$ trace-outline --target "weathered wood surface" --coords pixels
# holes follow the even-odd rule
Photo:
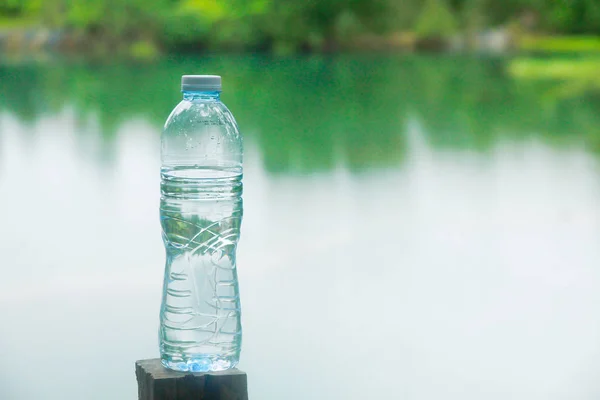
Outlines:
[[[247,385],[247,374],[237,369],[218,372],[197,373],[172,371],[163,367],[159,359],[151,359],[149,360],[141,360],[136,362],[136,374],[138,385],[138,400],[248,400]]]

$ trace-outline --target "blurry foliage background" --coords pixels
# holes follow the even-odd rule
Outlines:
[[[14,50],[60,50],[70,55],[84,54],[83,59],[55,58],[60,68],[6,63],[0,70],[0,76],[11,76],[0,81],[0,105],[27,121],[49,110],[57,111],[71,103],[83,115],[100,109],[100,122],[109,138],[132,114],[145,114],[159,126],[177,97],[169,78],[194,69],[201,59],[180,57],[178,53],[205,54],[217,51],[272,52],[280,55],[301,52],[339,52],[357,50],[467,50],[511,55],[494,59],[453,55],[444,58],[368,57],[349,60],[309,60],[240,58],[218,68],[237,73],[228,77],[232,86],[261,80],[268,90],[253,92],[250,103],[259,105],[251,112],[260,127],[296,120],[300,127],[307,120],[297,114],[315,104],[314,112],[348,110],[348,116],[319,120],[326,132],[342,131],[351,136],[354,126],[377,123],[381,115],[418,115],[431,132],[453,132],[451,141],[437,136],[434,143],[469,141],[471,146],[482,148],[499,131],[525,136],[538,129],[548,136],[565,138],[568,132],[577,132],[596,153],[600,149],[597,108],[600,89],[600,2],[596,0],[213,0],[0,0],[0,58]],[[332,163],[334,142],[317,146],[323,153],[307,151],[304,157],[314,157],[313,165]],[[401,153],[395,144],[375,151],[365,163],[386,159],[385,150]],[[379,103],[375,115],[360,114],[363,99]],[[269,160],[288,159],[277,150],[293,146],[275,142]],[[156,60],[141,69],[129,65],[121,56],[138,60]],[[319,141],[323,138],[303,137],[312,131],[308,127],[300,129],[294,140]],[[262,113],[280,105],[281,121]],[[359,89],[356,72],[362,81],[369,82],[369,88]],[[137,88],[144,88],[144,97],[129,96]],[[272,85],[265,84],[264,70],[269,69]],[[389,121],[381,121],[381,131],[390,130]],[[402,110],[387,110],[393,103]],[[238,116],[243,121],[247,104]],[[158,61],[160,53],[172,53]],[[277,140],[264,141],[267,148]],[[238,97],[228,100],[235,107]],[[302,96],[288,96],[292,90]],[[399,130],[407,121],[398,121]],[[360,93],[354,104],[350,99]]]
[[[522,25],[540,32],[556,34],[600,34],[600,3],[596,0],[345,0],[77,0],[0,0],[0,26],[42,26],[71,34],[112,48],[127,43],[137,43],[135,51],[142,53],[155,46],[167,50],[232,49],[271,50],[282,53],[310,49],[329,49],[332,44],[343,45],[367,34],[386,35],[406,31],[418,37],[435,37],[452,35],[458,32],[473,32],[488,27]]]
[[[15,49],[43,50],[54,42],[52,49],[85,56],[81,59],[57,58],[54,63],[62,68],[6,63],[0,69],[0,75],[12,78],[0,80],[0,105],[27,121],[49,110],[56,112],[71,103],[82,116],[99,110],[103,130],[109,138],[133,114],[144,114],[159,126],[177,98],[170,77],[195,69],[202,59],[177,55],[181,53],[204,54],[217,51],[273,52],[277,54],[363,50],[478,50],[480,57],[455,54],[441,58],[399,56],[328,60],[324,59],[263,59],[248,55],[227,61],[217,69],[236,72],[228,77],[231,86],[262,80],[268,91],[253,91],[247,87],[238,93],[252,92],[251,102],[234,97],[228,100],[233,107],[240,100],[240,120],[247,109],[260,127],[296,120],[299,127],[293,141],[304,140],[312,145],[322,137],[308,137],[312,129],[300,127],[307,120],[297,112],[328,110],[331,114],[348,109],[348,115],[317,121],[326,132],[344,131],[344,136],[315,147],[323,153],[307,151],[305,155],[316,166],[334,163],[333,148],[351,134],[355,126],[381,123],[381,131],[405,128],[406,121],[397,121],[397,128],[379,120],[381,115],[401,115],[407,120],[415,112],[431,132],[452,132],[452,140],[436,137],[434,143],[469,141],[469,147],[484,148],[499,131],[525,136],[537,129],[549,137],[564,138],[574,131],[596,152],[600,149],[599,121],[595,106],[600,100],[600,2],[596,0],[201,0],[0,0],[0,57]],[[290,158],[277,149],[294,147],[276,140],[289,140],[284,136],[264,141],[270,160],[276,164]],[[386,149],[401,155],[400,143],[375,150],[365,163],[386,160]],[[360,105],[364,98],[379,105],[374,115],[362,114]],[[120,56],[137,60],[156,60],[139,70]],[[486,58],[480,54],[494,50],[511,57]],[[281,121],[261,110],[280,109]],[[138,88],[145,88],[143,97],[128,95]],[[269,69],[272,86],[265,82],[264,70]],[[357,74],[369,86],[360,89]],[[172,54],[157,61],[161,52]],[[302,96],[288,96],[291,91]],[[302,104],[286,104],[298,100]]]

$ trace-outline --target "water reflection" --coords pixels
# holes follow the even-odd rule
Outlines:
[[[576,142],[593,151],[600,149],[600,116],[597,112],[600,99],[592,94],[575,98],[562,98],[557,95],[557,84],[546,82],[524,83],[510,79],[506,73],[506,60],[459,57],[387,56],[359,56],[280,58],[239,56],[212,58],[176,58],[144,66],[122,64],[100,65],[66,63],[54,66],[0,66],[0,107],[14,115],[25,125],[71,106],[79,131],[89,133],[89,120],[98,121],[103,157],[109,160],[115,152],[114,143],[120,126],[132,118],[142,118],[158,129],[180,96],[177,91],[179,76],[190,71],[214,71],[226,76],[224,98],[248,136],[260,147],[265,167],[270,173],[295,172],[300,173],[332,170],[342,154],[350,170],[393,166],[402,161],[406,152],[403,131],[411,119],[419,119],[428,134],[431,145],[437,148],[465,148],[487,151],[501,141],[534,137],[550,145],[561,147]]]
[[[286,60],[260,83],[275,91],[278,78],[295,90],[296,100],[286,99],[285,90],[267,93],[251,82],[263,75],[243,65],[233,77],[238,86],[247,78],[249,89],[230,97],[246,126],[245,215],[239,260],[245,332],[241,367],[249,373],[253,399],[359,399],[384,397],[414,400],[447,399],[592,399],[600,394],[596,377],[600,368],[600,323],[599,302],[600,181],[598,161],[590,146],[591,133],[577,129],[595,121],[586,107],[564,125],[548,110],[548,121],[540,121],[530,105],[532,116],[511,107],[528,102],[528,96],[490,95],[494,99],[508,99],[507,118],[476,113],[487,108],[474,98],[472,115],[458,103],[454,113],[435,101],[438,84],[399,79],[387,84],[413,86],[413,102],[390,89],[378,74],[351,90],[345,88],[366,70],[359,61],[343,68],[321,60],[291,68]],[[22,110],[6,99],[0,117],[0,208],[3,278],[0,282],[0,313],[4,322],[0,331],[0,399],[132,399],[136,393],[133,361],[157,355],[157,328],[164,257],[158,222],[158,137],[162,106],[148,101],[120,114],[65,97],[66,106],[29,95]],[[303,88],[306,77],[315,75],[332,95],[312,105],[321,96]],[[523,113],[523,134],[517,138],[519,125],[509,113]],[[32,386],[30,368],[44,368]],[[379,68],[392,68],[393,60],[381,59]],[[288,76],[291,70],[305,69],[304,76]],[[448,135],[458,132],[462,142],[449,141]],[[86,97],[106,89],[99,84]],[[177,99],[163,98],[166,109]],[[73,87],[83,80],[74,73]],[[115,125],[107,132],[107,117]]]

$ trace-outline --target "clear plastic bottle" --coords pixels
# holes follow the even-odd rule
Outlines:
[[[241,342],[240,304],[236,263],[236,251],[242,218],[242,138],[232,114],[220,100],[221,77],[211,75],[187,75],[182,77],[183,100],[178,104],[166,121],[162,136],[161,200],[160,215],[166,254],[166,262],[160,320],[160,350],[162,363],[168,368],[180,371],[215,371],[233,368],[239,361]]]

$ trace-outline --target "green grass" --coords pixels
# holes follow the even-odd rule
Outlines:
[[[509,72],[511,76],[519,78],[530,79],[571,80],[572,79],[593,81],[600,83],[600,58],[582,59],[575,59],[549,60],[521,58],[512,61],[509,65]]]
[[[594,36],[525,36],[520,41],[519,46],[521,50],[554,53],[569,53],[592,52],[600,52],[600,37]]]
[[[10,17],[0,16],[0,30],[7,29],[15,29],[32,27],[39,26],[39,23],[37,19],[32,17]]]

